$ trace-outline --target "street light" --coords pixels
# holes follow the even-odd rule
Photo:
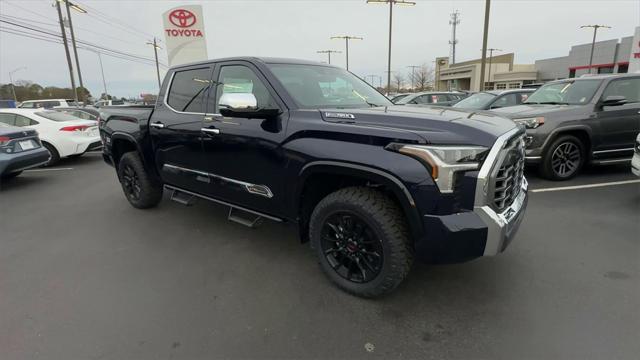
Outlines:
[[[595,24],[597,25],[584,25],[580,27],[583,28],[594,28],[592,44],[591,48],[589,64],[589,74],[591,74],[592,70],[591,71],[592,66],[594,50],[596,38],[597,30],[600,28],[612,28],[609,26],[603,25],[599,25]]]
[[[495,48],[490,48],[485,50],[488,50],[490,54],[489,57],[488,76],[487,75],[488,82],[492,83],[491,82],[491,72],[492,60],[493,52],[496,51],[503,51],[503,50]],[[483,81],[484,83],[484,78]],[[482,49],[481,50],[482,52]]]
[[[326,53],[328,56],[328,64],[331,64],[331,54],[334,53],[341,53],[341,51],[331,50],[320,50],[316,52],[319,53]]]
[[[345,40],[346,50],[346,69],[348,72],[349,68],[349,40],[363,40],[363,38],[361,37],[346,35],[342,35],[344,36],[334,36],[329,39],[343,39]]]
[[[17,102],[17,99],[14,86],[12,77],[13,73],[14,73],[21,70],[27,69],[27,67],[20,67],[9,72],[10,81],[13,95],[14,101]]]
[[[402,0],[367,0],[367,3],[389,4],[389,38],[388,55],[387,78],[387,94],[390,90],[391,72],[391,54],[392,32],[392,23],[393,5],[399,5],[412,6],[416,4],[415,2]]]

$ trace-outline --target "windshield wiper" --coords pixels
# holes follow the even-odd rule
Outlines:
[[[371,107],[376,107],[383,106],[373,103],[369,102],[366,97],[360,94],[354,89],[351,91],[357,96],[362,99],[365,103]]]
[[[565,102],[557,102],[551,101],[549,102],[539,102],[539,104],[543,104],[560,105],[569,105],[569,103]]]

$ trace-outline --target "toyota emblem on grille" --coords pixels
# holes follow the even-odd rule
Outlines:
[[[190,11],[183,9],[178,9],[171,12],[169,16],[169,21],[174,25],[178,27],[184,28],[193,26],[196,22],[196,18],[195,14]]]

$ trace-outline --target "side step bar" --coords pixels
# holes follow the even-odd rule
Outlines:
[[[617,163],[629,163],[633,160],[629,157],[630,158],[623,158],[603,159],[601,160],[597,159],[591,160],[591,164],[596,165],[619,164]]]
[[[230,209],[228,216],[228,220],[250,227],[254,228],[260,224],[263,218],[265,218],[277,222],[282,222],[283,220],[279,218],[239,206],[220,200],[199,194],[173,186],[164,184],[164,188],[172,192],[171,195],[171,200],[175,201],[184,205],[189,206],[193,204],[197,198],[199,198],[214,202],[223,205],[228,206]],[[252,219],[247,219],[238,215],[233,213],[234,210],[240,211],[254,215],[256,217]]]

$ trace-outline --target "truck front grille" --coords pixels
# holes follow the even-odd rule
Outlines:
[[[502,162],[496,174],[494,182],[494,196],[493,200],[495,208],[499,212],[510,206],[520,193],[524,176],[525,152],[525,144],[523,135],[512,139],[508,145],[503,150]]]

